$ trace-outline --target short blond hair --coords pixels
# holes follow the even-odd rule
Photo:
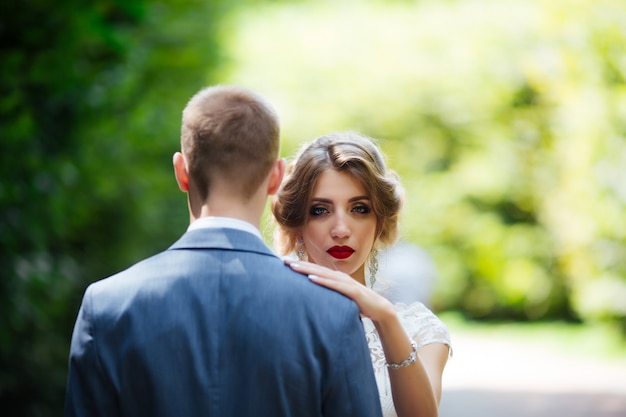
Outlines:
[[[269,173],[273,163],[278,159],[280,130],[277,113],[265,99],[252,91],[238,86],[214,86],[203,89],[192,97],[183,111],[181,133],[181,147],[188,164],[190,180],[196,184],[202,200],[206,200],[210,192],[212,180],[217,177],[226,180],[246,199],[251,197]]]

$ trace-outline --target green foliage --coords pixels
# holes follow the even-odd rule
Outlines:
[[[35,416],[61,415],[72,327],[85,286],[169,246],[184,230],[188,221],[184,195],[178,192],[171,170],[171,156],[179,147],[180,112],[191,95],[214,79],[210,76],[220,60],[217,33],[221,16],[236,3],[222,1],[176,0],[150,2],[146,0],[104,0],[95,2],[67,1],[2,2],[0,6],[0,170],[0,314],[4,319],[0,332],[0,407],[6,415]]]
[[[3,409],[16,415],[45,415],[48,407],[60,407],[66,375],[67,341],[71,331],[71,321],[82,291],[79,261],[82,257],[80,236],[88,233],[82,229],[99,220],[90,216],[114,214],[84,192],[90,183],[82,181],[85,161],[79,159],[80,139],[74,127],[91,114],[86,108],[91,80],[100,77],[109,66],[124,59],[123,32],[142,18],[141,4],[104,2],[98,10],[86,8],[77,2],[50,4],[31,2],[27,10],[22,4],[5,2],[2,6],[2,70],[0,170],[2,177],[0,188],[0,208],[2,215],[0,226],[1,257],[0,288],[0,313],[5,320],[0,335],[0,401]],[[50,386],[42,385],[44,378]]]
[[[283,118],[286,156],[300,143],[329,131],[353,129],[380,139],[393,167],[401,174],[408,194],[401,228],[405,239],[424,246],[437,261],[440,278],[433,301],[437,309],[459,309],[476,318],[626,320],[626,238],[625,203],[626,66],[624,58],[626,9],[620,0],[584,1],[469,0],[459,1],[305,3],[241,13],[229,49],[234,64],[228,73],[231,81],[253,85],[275,101]]]

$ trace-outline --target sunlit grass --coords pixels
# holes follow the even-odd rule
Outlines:
[[[438,315],[448,327],[452,335],[467,335],[490,339],[506,340],[518,344],[540,348],[570,356],[576,356],[611,361],[618,360],[626,362],[626,338],[619,331],[618,327],[609,323],[589,323],[581,324],[556,321],[546,322],[539,321],[531,322],[482,322],[467,320],[459,312],[445,312]]]

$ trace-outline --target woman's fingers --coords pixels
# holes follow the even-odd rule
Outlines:
[[[292,262],[285,262],[294,270],[301,273],[308,275],[316,275],[322,278],[335,279],[352,280],[352,278],[342,272],[333,270],[319,265],[307,262],[302,261]]]
[[[382,297],[358,282],[348,275],[340,271],[333,270],[319,265],[303,261],[292,261],[284,261],[288,265],[294,270],[300,273],[307,275],[312,282],[343,294],[357,303],[362,315],[375,319],[378,316],[379,310],[385,306],[385,301]]]
[[[360,284],[348,275],[340,271],[333,270],[313,263],[299,261],[297,262],[290,262],[288,265],[294,270],[309,276],[310,279],[314,282],[342,293],[347,296],[353,299],[359,295],[358,291]]]
[[[317,284],[321,285],[334,290],[345,294],[346,287],[342,285],[342,283],[336,280],[331,279],[322,277],[314,274],[309,274],[308,277],[309,279]]]
[[[331,278],[324,277],[313,274],[309,274],[308,276],[310,280],[318,284],[341,293],[358,302],[359,294],[359,284],[355,281],[351,279],[347,281],[341,279]]]

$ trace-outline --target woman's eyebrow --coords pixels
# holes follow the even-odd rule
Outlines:
[[[370,199],[366,196],[359,196],[351,198],[347,201],[352,202],[362,200],[368,200]]]
[[[334,202],[330,199],[318,197],[314,197],[313,199],[312,197],[312,202],[314,202],[331,204]],[[365,196],[357,196],[349,199],[348,202],[353,202],[363,200],[368,200],[369,202],[369,197]]]
[[[312,197],[312,202],[319,202],[328,203],[332,203],[332,200],[324,198],[318,197],[314,197],[313,199]]]

